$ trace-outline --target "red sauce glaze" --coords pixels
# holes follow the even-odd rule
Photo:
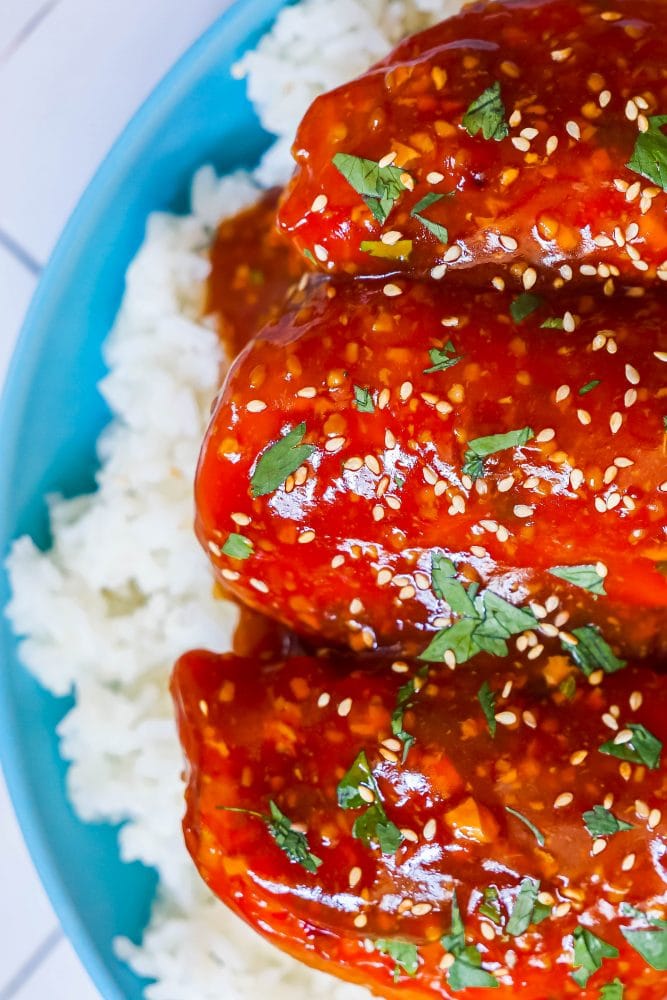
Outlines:
[[[220,898],[275,944],[308,964],[370,987],[385,998],[454,998],[453,946],[440,941],[450,930],[453,890],[457,893],[469,945],[500,985],[492,995],[540,1000],[600,996],[600,988],[618,976],[625,985],[624,1000],[665,1000],[666,953],[653,970],[625,940],[621,929],[648,927],[641,917],[623,915],[622,903],[629,903],[659,919],[667,917],[667,864],[665,849],[666,772],[600,753],[599,748],[631,725],[642,725],[663,743],[667,738],[663,679],[647,667],[631,666],[594,687],[581,676],[571,700],[555,684],[573,669],[556,656],[530,662],[491,660],[452,675],[436,667],[420,682],[402,723],[415,740],[403,764],[401,742],[392,735],[391,719],[403,684],[416,677],[415,666],[376,661],[373,669],[359,669],[359,658],[298,658],[270,664],[195,651],[177,663],[172,683],[182,739],[189,761],[185,834],[187,845],[205,881]],[[352,827],[369,805],[344,809],[337,803],[337,785],[363,750],[375,782],[364,781],[400,833],[400,844],[383,854],[376,837],[356,838]],[[573,934],[583,927],[619,951],[618,957],[605,959],[583,990],[573,980]],[[307,848],[321,863],[313,873],[289,858],[264,821],[273,803],[307,839]],[[539,882],[546,918],[521,930],[508,922],[522,881]],[[386,937],[416,945],[417,974],[407,975],[373,945]],[[629,829],[595,838],[585,829],[583,814],[602,804]],[[497,731],[493,739],[476,694],[485,679],[496,694]],[[463,994],[473,1000],[490,994],[472,987]],[[252,810],[260,816],[231,813],[221,806]],[[508,807],[535,825],[534,834]],[[359,775],[350,785],[358,793]]]
[[[305,270],[305,263],[300,255],[276,228],[276,211],[279,189],[273,189],[262,196],[254,206],[220,223],[211,251],[211,275],[208,283],[204,313],[215,317],[221,338],[231,357],[235,357],[259,329],[279,316],[290,291],[299,281]]]
[[[433,551],[450,555],[463,582],[476,581],[518,604],[556,602],[558,627],[597,624],[618,651],[642,654],[667,648],[666,622],[667,499],[664,416],[667,411],[664,382],[667,341],[663,301],[649,296],[606,304],[583,295],[546,303],[517,325],[509,316],[510,300],[494,292],[476,296],[451,288],[446,298],[437,286],[405,283],[403,294],[388,298],[379,282],[356,282],[313,289],[246,348],[229,373],[204,444],[196,481],[197,532],[225,587],[247,604],[291,626],[361,650],[383,645],[407,653],[422,652],[433,632],[452,620],[449,605],[435,596],[430,574]],[[300,423],[312,453],[278,475],[265,496],[252,496],[258,461]],[[465,473],[467,453],[477,439],[527,428],[532,436],[522,447],[506,447],[483,460],[477,480]],[[551,567],[599,565],[607,596],[587,591],[547,572]],[[247,559],[224,553],[231,534],[244,536]],[[544,320],[562,318],[577,325],[574,333],[540,327]],[[359,412],[354,388],[370,392],[372,412]],[[447,369],[428,373],[436,349],[446,360],[459,359]]]
[[[495,277],[513,286],[531,287],[536,280],[559,287],[571,279],[593,281],[611,295],[618,280],[635,285],[667,279],[667,230],[663,186],[627,167],[641,129],[660,130],[651,117],[667,114],[667,5],[661,0],[620,0],[610,6],[596,0],[513,0],[509,2],[479,3],[404,43],[380,65],[358,79],[318,98],[304,117],[293,148],[298,168],[280,208],[280,225],[323,271],[353,274],[404,272],[441,277],[445,270],[466,272],[476,285]],[[395,154],[392,167],[404,170],[404,183],[383,226],[331,160],[340,152],[378,162]],[[499,141],[468,133],[462,121],[471,103],[499,82],[508,134]],[[378,241],[389,233],[413,243],[408,260],[391,259],[403,244],[383,247],[379,258],[361,250],[362,241]],[[420,213],[448,231],[434,234],[411,214],[426,195],[446,196]]]

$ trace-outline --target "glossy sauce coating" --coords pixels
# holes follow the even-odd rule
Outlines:
[[[276,209],[280,189],[274,189],[265,193],[253,206],[221,223],[210,251],[211,271],[203,314],[214,316],[220,336],[231,358],[235,357],[259,329],[279,316],[290,291],[297,284],[307,268],[304,260],[288,240],[278,232],[276,225]]]
[[[667,114],[667,6],[660,0],[621,0],[609,6],[595,0],[515,0],[478,4],[403,43],[383,63],[360,78],[318,98],[304,117],[293,148],[298,167],[280,208],[280,225],[322,271],[361,274],[402,272],[441,279],[446,272],[462,272],[476,286],[495,280],[514,288],[582,281],[595,284],[609,296],[620,283],[639,285],[667,279],[666,175],[658,183],[627,167],[639,135],[651,130],[665,153],[667,142],[655,117]],[[383,225],[332,161],[341,152],[397,169],[399,193]],[[504,108],[501,140],[468,133],[462,121],[472,103],[497,83]],[[448,230],[434,233],[414,214],[425,197],[441,198],[420,211],[422,217]],[[361,250],[362,241],[376,242],[376,249]],[[407,255],[397,252],[411,242]]]
[[[224,587],[250,605],[292,627],[362,650],[382,646],[421,653],[433,632],[452,621],[448,604],[434,595],[430,562],[434,551],[450,556],[463,583],[475,581],[516,603],[560,606],[557,628],[596,624],[618,651],[644,653],[665,648],[667,531],[665,440],[667,335],[662,298],[622,299],[608,305],[585,296],[545,301],[519,324],[510,318],[511,299],[496,293],[481,295],[406,282],[391,296],[381,282],[358,282],[316,288],[248,346],[230,371],[204,444],[196,482],[197,530]],[[259,460],[302,423],[302,444],[311,444],[310,455],[276,479],[265,496],[252,496]],[[469,474],[468,453],[481,438],[528,430],[526,444],[498,449]],[[607,595],[581,588],[547,572],[553,567],[596,566]],[[247,559],[225,554],[230,535],[241,535]],[[576,330],[542,329],[542,322],[555,319]],[[439,358],[450,366],[427,372]]]
[[[189,761],[185,839],[203,878],[217,895],[275,944],[309,964],[363,984],[386,998],[453,998],[452,956],[440,939],[449,932],[454,889],[464,918],[467,944],[474,946],[484,968],[498,980],[497,997],[524,996],[533,1000],[599,996],[600,987],[618,976],[625,985],[624,1000],[665,1000],[665,972],[653,970],[625,941],[620,927],[642,927],[642,918],[623,916],[620,904],[629,903],[659,918],[667,916],[667,867],[663,813],[667,805],[665,766],[648,767],[601,753],[598,747],[617,737],[621,746],[630,725],[643,725],[659,742],[667,739],[663,678],[647,667],[631,666],[594,687],[558,655],[532,662],[490,661],[452,675],[438,668],[420,679],[413,664],[376,661],[373,668],[361,669],[359,658],[298,658],[266,665],[230,656],[191,652],[177,664],[172,682],[182,741]],[[344,809],[337,803],[337,787],[361,751],[365,752],[386,817],[402,832],[400,846],[382,854],[376,839],[355,838],[352,828],[365,806]],[[606,959],[583,990],[573,980],[573,934],[579,925],[619,950],[618,959]],[[273,803],[306,838],[309,851],[321,862],[314,872],[289,859],[262,819]],[[537,881],[547,918],[514,935],[508,920],[523,880]],[[405,758],[390,725],[402,684],[417,677],[417,690],[402,722],[415,741]],[[388,938],[417,945],[418,969],[413,977],[400,970],[394,983],[394,962],[372,944]],[[601,804],[628,828],[600,837],[587,832],[582,816]],[[496,733],[493,738],[477,697],[483,679],[495,694]],[[562,679],[574,675],[579,679],[571,699],[562,694]],[[463,994],[475,1000],[489,993],[472,987]],[[260,817],[229,812],[223,806],[252,811]]]

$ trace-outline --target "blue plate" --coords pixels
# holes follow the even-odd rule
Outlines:
[[[139,111],[98,172],[68,224],[39,285],[14,356],[0,410],[0,558],[4,561],[11,539],[28,532],[41,545],[49,544],[44,495],[56,491],[70,496],[92,488],[95,465],[95,441],[109,414],[95,387],[104,370],[100,347],[112,324],[121,299],[125,271],[141,242],[147,215],[155,210],[185,211],[190,179],[199,165],[211,161],[221,172],[255,164],[269,142],[246,98],[244,85],[231,79],[230,67],[268,27],[286,0],[239,0],[184,56]],[[75,817],[65,796],[65,767],[58,754],[55,728],[72,702],[51,697],[20,666],[14,637],[3,618],[0,624],[0,756],[25,839],[60,920],[105,1000],[140,1000],[144,984],[113,956],[112,939],[120,933],[138,941],[148,918],[156,883],[155,873],[139,864],[124,865],[119,861],[115,828],[82,824]],[[0,609],[8,598],[8,580],[0,570]]]

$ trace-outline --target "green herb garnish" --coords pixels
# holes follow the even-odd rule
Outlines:
[[[594,379],[587,383],[578,390],[578,395],[583,396],[587,394],[596,388],[600,385],[600,380]]]
[[[452,897],[451,932],[441,938],[441,943],[444,949],[455,957],[455,962],[447,969],[447,976],[449,985],[453,991],[463,990],[470,987],[483,988],[496,988],[500,985],[493,975],[482,968],[482,957],[478,948],[474,945],[465,946],[465,931],[458,904],[456,891]]]
[[[364,413],[373,413],[375,409],[372,395],[369,389],[354,385],[354,395],[355,399],[354,404],[358,411]]]
[[[432,362],[432,366],[424,370],[424,374],[433,373],[443,371],[457,364],[462,360],[462,356],[457,356],[455,346],[450,339],[442,348],[434,348],[429,351],[429,356]]]
[[[633,825],[619,819],[602,805],[596,805],[593,809],[584,813],[582,817],[586,828],[590,835],[595,838],[610,836],[623,831],[633,829]]]
[[[541,831],[524,815],[513,808],[505,806],[506,811],[522,822],[533,834],[540,847],[544,847],[545,843],[545,838]]]
[[[474,439],[468,442],[467,449],[464,456],[463,473],[475,480],[484,475],[484,459],[505,450],[521,447],[534,437],[534,430],[530,427],[525,427],[518,430]]]
[[[522,881],[506,927],[506,932],[513,936],[520,936],[532,925],[537,925],[549,916],[551,912],[550,908],[539,902],[538,898],[540,883],[530,878],[526,878]]]
[[[432,192],[423,197],[414,207],[411,212],[411,216],[419,220],[424,227],[435,236],[441,243],[446,244],[449,238],[447,228],[424,217],[422,213],[430,207],[443,199],[446,195]]]
[[[551,574],[572,584],[597,595],[605,595],[604,582],[604,578],[600,576],[595,565],[584,564],[586,565],[562,566],[556,566],[549,569]]]
[[[295,472],[313,453],[316,449],[314,445],[302,443],[306,430],[306,423],[302,422],[288,432],[259,456],[250,480],[252,497],[258,498],[274,491],[284,484],[289,475]]]
[[[510,312],[513,319],[516,323],[520,323],[543,305],[543,299],[539,296],[525,291],[510,303]]]
[[[486,719],[489,732],[492,738],[495,738],[497,726],[495,715],[495,694],[491,689],[487,681],[484,681],[478,692],[478,698]]]
[[[381,798],[379,789],[371,770],[365,751],[361,751],[350,768],[337,787],[338,804],[343,810],[365,808],[366,812],[355,821],[352,832],[353,837],[362,841],[366,846],[370,846],[371,841],[377,841],[383,854],[394,854],[404,839],[397,826],[387,818]],[[374,800],[369,804],[359,792],[362,787],[372,792]]]
[[[393,959],[396,963],[393,975],[395,983],[398,979],[402,970],[411,976],[415,976],[419,965],[419,956],[417,946],[411,943],[390,939],[380,939],[375,941],[375,946],[377,950]]]
[[[634,907],[624,903],[621,907],[621,913],[644,921],[649,925],[649,929],[639,929],[621,928],[621,932],[632,948],[640,954],[649,965],[658,971],[667,971],[667,921],[653,918]]]
[[[249,539],[242,535],[237,533],[230,533],[222,549],[222,553],[232,558],[237,559],[244,560],[250,557],[254,551],[253,543]]]
[[[628,743],[616,744],[612,739],[598,748],[601,753],[612,756],[622,760],[638,764],[643,764],[651,770],[659,769],[663,744],[641,724],[628,723],[627,727],[633,734],[632,738]]]
[[[578,640],[576,645],[561,640],[562,647],[586,676],[590,676],[595,670],[600,669],[609,674],[617,672],[626,666],[627,662],[617,657],[612,650],[597,628],[593,626],[584,626],[573,630],[572,634]]]
[[[564,330],[564,323],[562,317],[549,317],[542,322],[540,326],[543,329],[553,329]]]
[[[505,108],[502,100],[500,83],[496,81],[470,104],[463,118],[463,126],[471,136],[475,136],[481,131],[484,138],[490,140],[501,141],[509,135],[509,128],[505,118]]]
[[[413,240],[400,240],[392,244],[387,244],[381,241],[362,241],[360,245],[360,250],[375,258],[403,261],[408,261],[410,257],[413,247]]]
[[[323,862],[310,851],[307,836],[303,832],[293,830],[291,822],[272,799],[269,803],[270,815],[256,811],[237,807],[217,806],[219,810],[247,815],[261,820],[266,826],[270,834],[278,846],[287,856],[291,862],[299,864],[311,874],[315,874]]]
[[[623,1000],[624,992],[624,985],[617,977],[615,980],[602,986],[599,995],[599,1000]]]
[[[403,761],[404,763],[410,750],[415,741],[415,737],[404,730],[404,714],[410,708],[417,693],[416,681],[425,677],[428,671],[428,667],[423,667],[418,672],[416,677],[408,681],[400,687],[397,696],[397,702],[391,719],[392,732],[403,744]]]
[[[353,188],[361,197],[376,219],[382,226],[386,222],[398,199],[406,189],[402,179],[405,175],[405,171],[392,165],[382,167],[375,161],[340,152],[333,157],[333,164]]]
[[[613,959],[619,957],[619,950],[614,946],[609,944],[582,926],[578,926],[574,932],[574,965],[579,967],[572,973],[572,977],[581,988],[585,988],[591,976],[601,968],[604,959]]]
[[[483,893],[484,897],[484,902],[479,906],[478,911],[481,915],[492,921],[497,926],[502,925],[502,916],[500,908],[500,899],[498,891],[493,885],[484,889]]]
[[[647,132],[638,132],[633,153],[627,167],[667,191],[667,137],[662,130],[667,123],[667,115],[650,116],[648,120],[649,126]]]

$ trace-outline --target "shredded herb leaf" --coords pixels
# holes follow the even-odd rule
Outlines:
[[[617,657],[612,650],[597,628],[592,626],[584,626],[573,630],[572,634],[578,641],[576,645],[561,640],[562,647],[586,676],[590,676],[595,670],[600,669],[609,674],[617,672],[626,666],[627,662]]]
[[[489,732],[492,738],[495,738],[497,726],[495,715],[495,694],[491,689],[487,681],[484,681],[478,692],[478,698],[486,719]]]
[[[615,980],[602,986],[599,995],[599,1000],[623,1000],[624,992],[624,985],[617,977]]]
[[[628,723],[626,728],[632,731],[633,735],[632,740],[623,744],[615,744],[613,740],[605,742],[598,750],[602,753],[623,760],[638,764],[643,764],[651,770],[659,769],[663,744],[641,724]]]
[[[487,140],[501,141],[509,135],[509,129],[505,117],[505,109],[501,94],[500,82],[496,81],[470,104],[463,118],[463,126],[471,136],[476,136],[481,130],[483,137]]]
[[[478,912],[498,926],[502,925],[502,916],[500,908],[500,899],[498,891],[493,885],[484,889],[484,902],[480,904]]]
[[[603,959],[613,959],[619,957],[619,950],[614,946],[609,944],[584,927],[578,926],[574,932],[574,960],[575,970],[571,976],[581,988],[585,988],[591,976],[602,967]]]
[[[359,412],[368,413],[373,413],[375,408],[372,395],[369,389],[354,385],[354,393],[355,401],[354,405]]]
[[[406,189],[402,179],[406,172],[392,165],[381,167],[377,162],[349,154],[339,153],[333,157],[333,164],[353,188],[361,197],[376,219],[382,226],[386,222],[396,202]]]
[[[496,977],[482,968],[482,957],[478,948],[474,945],[465,946],[465,930],[455,891],[452,897],[451,932],[441,938],[441,943],[444,949],[455,957],[455,961],[447,970],[448,983],[452,990],[457,991],[471,987],[482,988],[497,988],[499,984]]]
[[[473,439],[468,442],[467,450],[464,456],[463,473],[470,476],[474,480],[480,478],[484,473],[484,459],[505,450],[521,447],[534,437],[534,430],[530,427],[525,427],[514,431]]]
[[[362,241],[360,245],[360,250],[365,253],[377,258],[402,261],[408,261],[412,252],[413,246],[413,240],[400,240],[395,243],[390,245],[380,241]]]
[[[633,829],[633,825],[619,819],[602,805],[595,805],[593,809],[584,813],[582,817],[586,828],[589,834],[594,838],[610,836],[623,831]]]
[[[392,732],[403,744],[403,763],[407,758],[409,751],[415,742],[415,737],[404,730],[404,714],[410,708],[417,693],[416,680],[425,678],[429,669],[425,666],[420,669],[415,678],[411,679],[401,686],[397,694],[397,702],[391,719]]]
[[[513,936],[519,936],[525,932],[531,924],[537,925],[549,916],[551,912],[550,908],[539,902],[537,898],[539,893],[540,883],[530,878],[526,878],[522,881],[506,927],[506,932]]]
[[[600,385],[601,380],[595,379],[587,383],[578,390],[578,395],[583,396],[587,394],[596,388]]]
[[[667,123],[667,115],[648,117],[649,127],[646,132],[638,132],[633,153],[627,167],[667,191],[667,137],[662,130]]]
[[[604,578],[600,576],[595,565],[585,564],[584,565],[564,566],[556,566],[549,569],[551,574],[572,584],[597,595],[605,595],[604,582]]]
[[[302,443],[306,430],[306,423],[302,422],[274,443],[259,456],[250,480],[252,497],[258,498],[274,491],[284,484],[289,475],[295,472],[313,453],[316,449],[314,445]]]
[[[510,305],[510,312],[513,319],[516,323],[520,323],[543,305],[543,300],[540,296],[526,292],[519,295]]]
[[[253,543],[249,539],[242,535],[237,533],[230,533],[222,549],[222,553],[232,558],[237,559],[244,560],[250,557],[254,551]]]
[[[402,970],[411,976],[415,976],[419,965],[419,957],[418,950],[416,945],[408,942],[404,942],[392,939],[380,939],[375,941],[375,946],[377,950],[393,959],[396,963],[394,971],[394,981],[397,981]]]
[[[289,819],[279,808],[273,800],[269,802],[270,816],[256,811],[237,807],[217,806],[219,810],[247,815],[262,820],[279,848],[285,853],[291,862],[299,864],[311,874],[315,874],[323,861],[311,852],[306,835],[302,832],[293,830]]]
[[[564,326],[563,317],[550,317],[544,320],[541,324],[541,329],[554,329],[563,330]]]
[[[649,929],[641,929],[621,928],[621,932],[632,948],[640,954],[649,965],[658,971],[667,971],[667,921],[656,919],[627,904],[621,904],[621,914],[644,920],[649,925]]]
[[[377,841],[383,854],[394,854],[404,839],[397,826],[389,820],[383,806],[379,789],[371,770],[365,751],[361,751],[350,768],[337,787],[337,797],[339,806],[345,810],[352,809],[365,808],[366,812],[356,819],[352,831],[354,837],[369,846],[373,840]],[[373,793],[374,801],[370,804],[363,799],[360,793],[361,786]]]
[[[423,374],[428,374],[443,371],[457,364],[462,360],[462,356],[457,356],[455,346],[450,339],[442,348],[434,348],[428,351],[433,366],[424,370]]]
[[[311,263],[315,266],[317,266],[317,262],[312,252],[308,249],[303,249],[303,256]]]
[[[447,195],[440,193],[430,192],[415,205],[411,212],[411,216],[419,220],[424,227],[435,236],[441,243],[446,244],[449,238],[448,231],[446,227],[424,217],[422,213],[430,207],[443,199]]]
[[[522,822],[533,834],[539,846],[544,847],[545,843],[545,838],[541,831],[524,815],[510,807],[505,806],[506,811]]]

